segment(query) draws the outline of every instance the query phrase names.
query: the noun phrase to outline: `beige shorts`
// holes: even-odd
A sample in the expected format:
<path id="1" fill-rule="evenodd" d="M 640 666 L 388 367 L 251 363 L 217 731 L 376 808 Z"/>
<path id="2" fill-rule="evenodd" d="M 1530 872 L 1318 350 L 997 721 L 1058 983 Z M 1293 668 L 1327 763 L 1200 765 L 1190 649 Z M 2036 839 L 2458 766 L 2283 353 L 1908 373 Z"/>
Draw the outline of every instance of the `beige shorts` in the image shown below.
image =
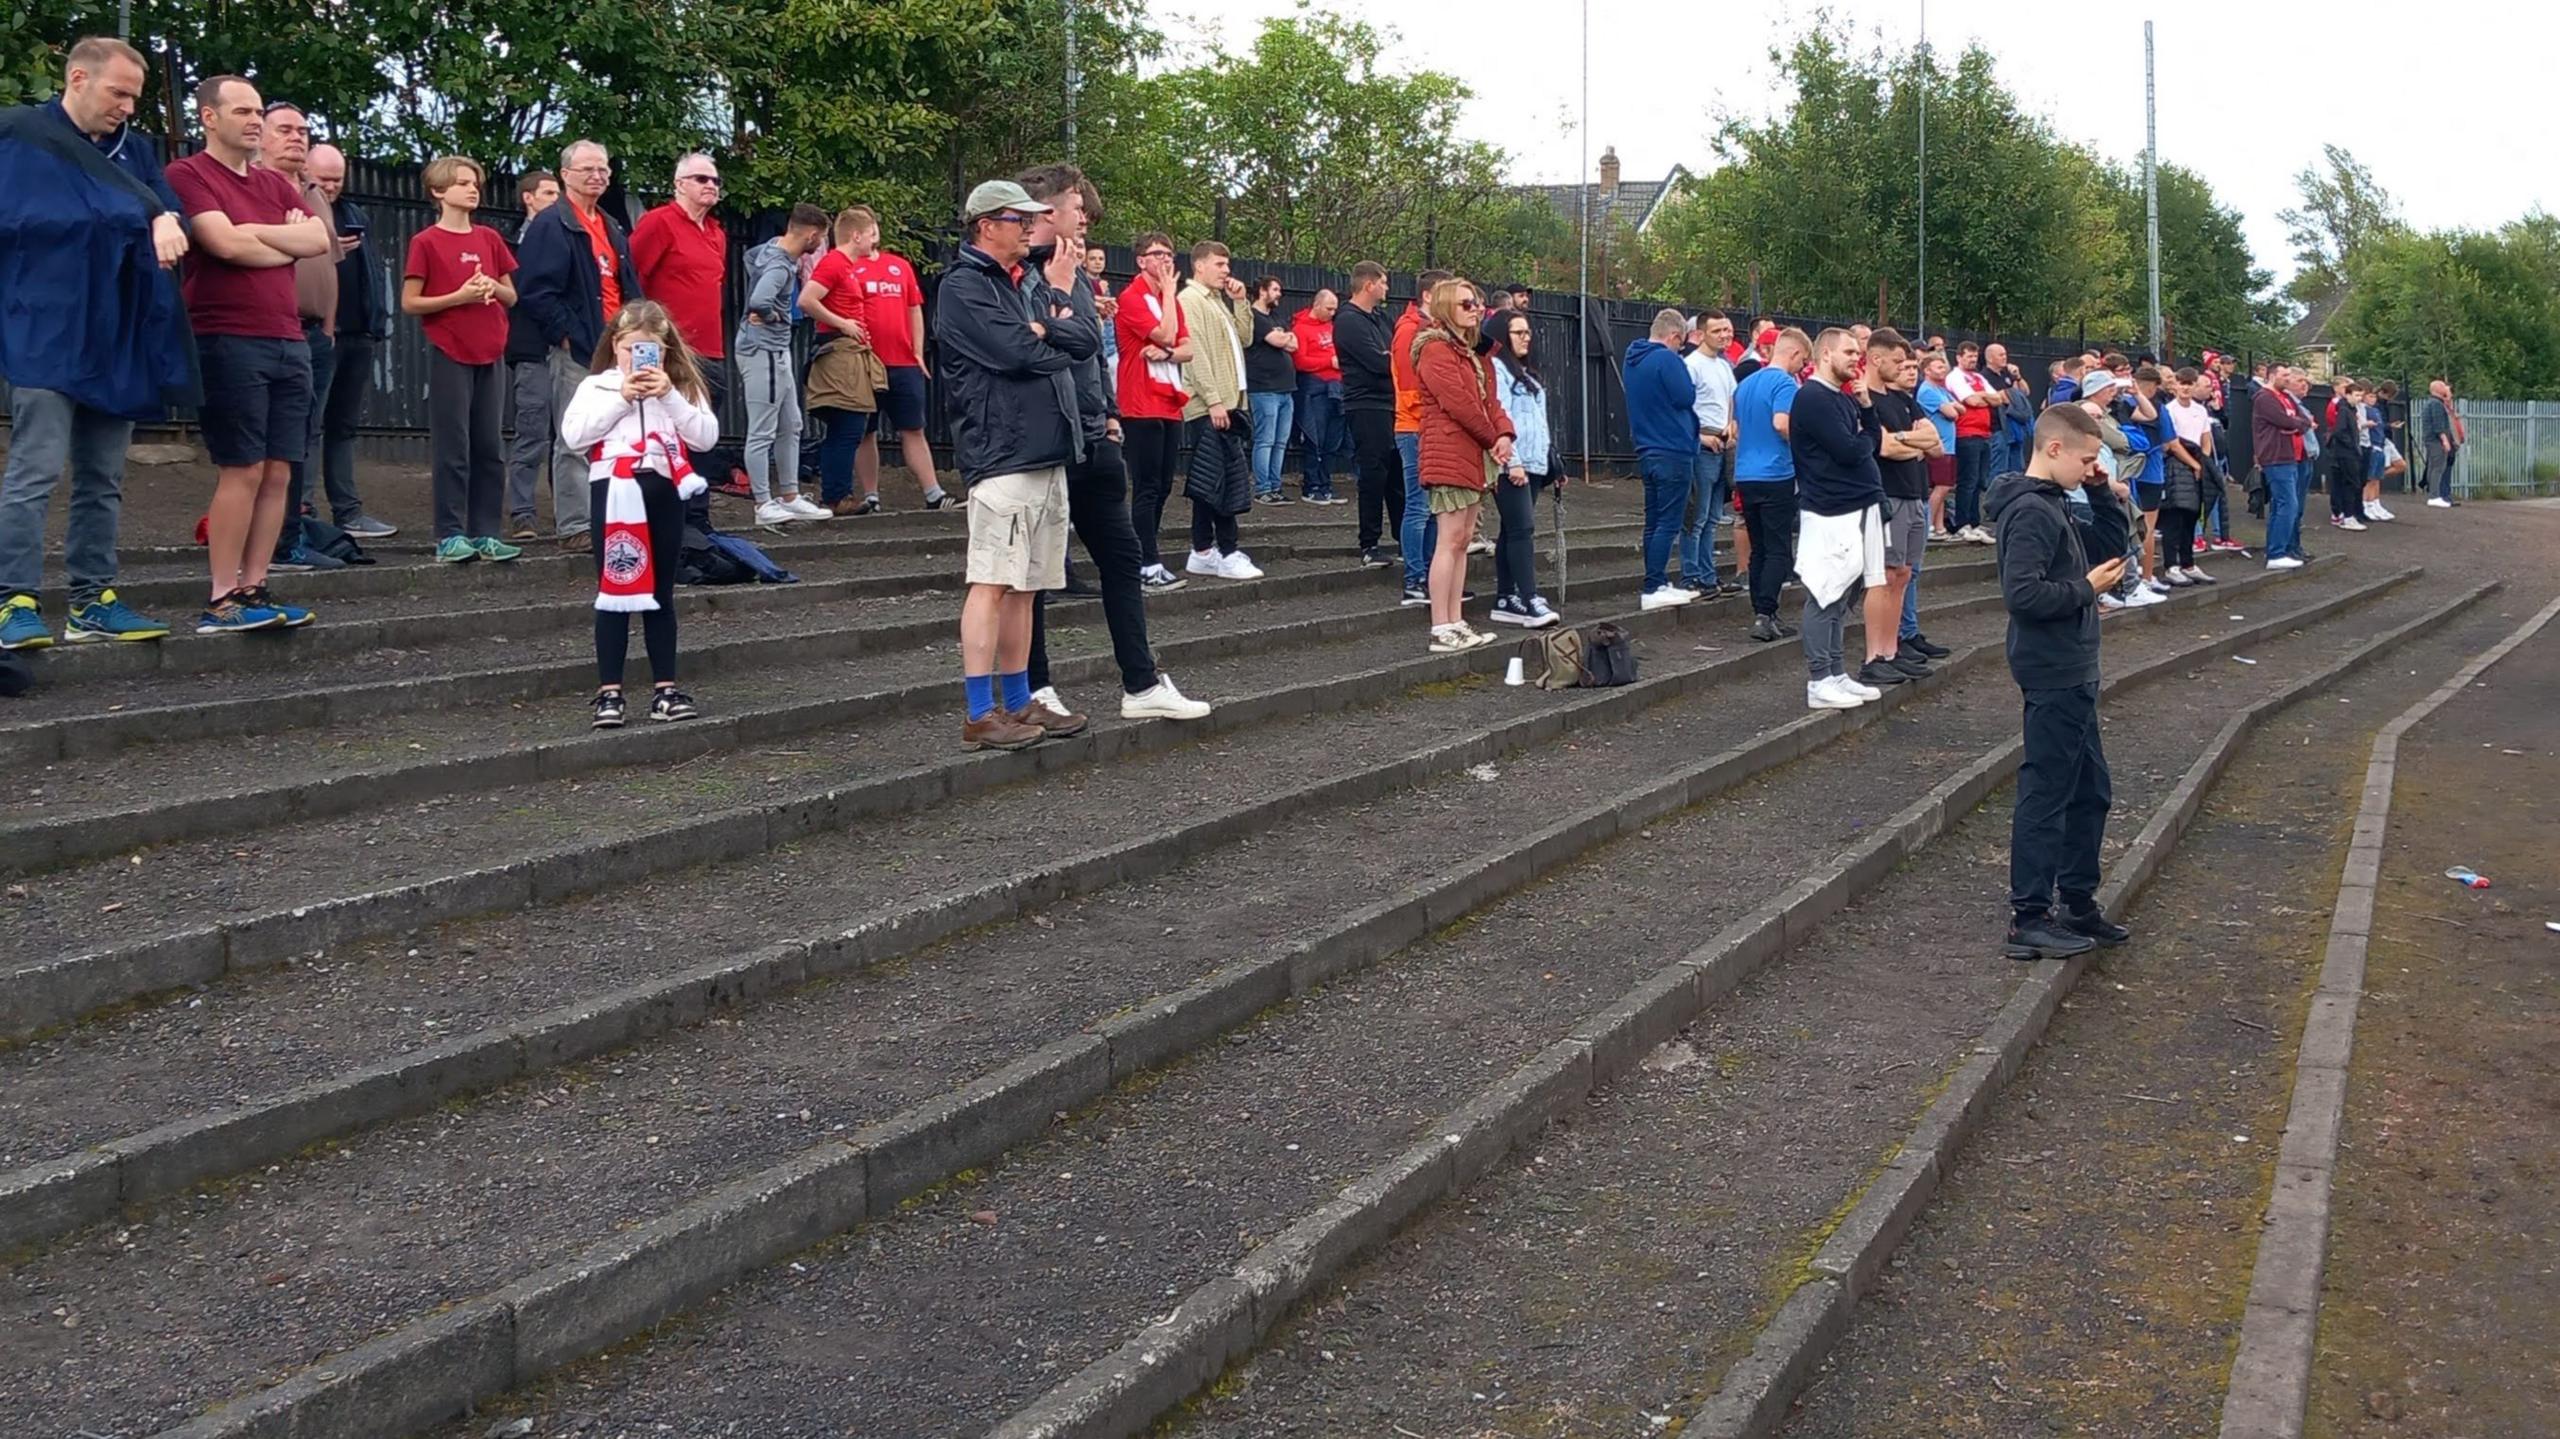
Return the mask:
<path id="1" fill-rule="evenodd" d="M 965 581 L 972 585 L 993 585 L 1024 592 L 1063 589 L 1069 520 L 1065 470 L 1057 466 L 1045 470 L 989 476 L 970 483 L 967 495 L 968 547 Z"/>

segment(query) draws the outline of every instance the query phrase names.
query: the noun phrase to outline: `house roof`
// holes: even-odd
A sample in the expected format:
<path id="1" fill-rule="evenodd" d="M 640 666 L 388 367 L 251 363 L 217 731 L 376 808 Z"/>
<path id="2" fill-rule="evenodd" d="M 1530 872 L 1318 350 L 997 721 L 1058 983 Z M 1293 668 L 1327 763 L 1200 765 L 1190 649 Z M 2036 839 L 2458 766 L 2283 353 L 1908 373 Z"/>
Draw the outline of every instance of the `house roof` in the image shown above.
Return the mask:
<path id="1" fill-rule="evenodd" d="M 1592 213 L 1601 220 L 1605 228 L 1622 228 L 1641 233 L 1664 201 L 1687 176 L 1686 168 L 1675 165 L 1669 174 L 1659 181 L 1620 181 L 1611 195 L 1597 182 L 1586 185 L 1537 185 L 1524 188 L 1546 199 L 1569 223 L 1578 221 L 1586 197 Z"/>
<path id="2" fill-rule="evenodd" d="M 2329 327 L 2341 309 L 2349 288 L 2342 283 L 2308 303 L 2304 313 L 2290 330 L 2290 339 L 2297 348 L 2306 349 L 2333 344 L 2327 335 Z"/>

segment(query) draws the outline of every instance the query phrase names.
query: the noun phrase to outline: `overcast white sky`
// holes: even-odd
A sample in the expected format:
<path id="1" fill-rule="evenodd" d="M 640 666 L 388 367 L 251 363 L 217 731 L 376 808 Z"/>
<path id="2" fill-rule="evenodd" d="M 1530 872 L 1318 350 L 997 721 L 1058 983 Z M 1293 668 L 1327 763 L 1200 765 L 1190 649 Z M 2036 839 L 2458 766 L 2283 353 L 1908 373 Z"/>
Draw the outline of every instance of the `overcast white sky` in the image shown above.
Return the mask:
<path id="1" fill-rule="evenodd" d="M 1947 54 L 1981 38 L 2010 88 L 2065 136 L 2120 160 L 2137 161 L 2143 144 L 2142 20 L 2156 22 L 2160 157 L 2200 172 L 2243 217 L 2256 259 L 2283 279 L 2292 269 L 2277 212 L 2294 200 L 2293 176 L 2333 141 L 2352 149 L 2420 227 L 2491 227 L 2553 201 L 2560 184 L 2532 144 L 2554 99 L 2548 60 L 2560 35 L 2560 7 L 2475 0 L 2431 0 L 2420 7 L 2356 0 L 2328 6 L 2191 0 L 2181 6 L 1940 3 L 1928 6 L 1929 39 Z M 1798 29 L 1811 6 L 1786 0 L 1590 0 L 1590 156 L 1614 144 L 1628 178 L 1658 178 L 1676 163 L 1699 169 L 1712 159 L 1709 139 L 1724 111 L 1766 114 L 1773 77 L 1765 52 Z M 1463 74 L 1477 90 L 1468 131 L 1511 152 L 1517 180 L 1571 182 L 1579 170 L 1580 12 L 1573 0 L 1412 0 L 1391 6 L 1332 0 L 1333 8 L 1391 24 L 1401 33 L 1394 60 Z M 1232 47 L 1247 43 L 1263 17 L 1295 12 L 1298 0 L 1153 0 L 1155 22 L 1177 40 L 1219 26 Z M 1918 42 L 1920 0 L 1834 0 L 1833 11 L 1893 45 Z"/>

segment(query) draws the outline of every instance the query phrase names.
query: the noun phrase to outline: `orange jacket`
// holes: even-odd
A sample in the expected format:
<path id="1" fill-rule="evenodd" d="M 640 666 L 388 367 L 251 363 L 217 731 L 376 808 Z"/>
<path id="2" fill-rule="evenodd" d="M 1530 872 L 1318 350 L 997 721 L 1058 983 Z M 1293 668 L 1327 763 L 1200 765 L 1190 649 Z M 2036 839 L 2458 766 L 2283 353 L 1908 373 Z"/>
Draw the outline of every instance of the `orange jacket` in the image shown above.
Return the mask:
<path id="1" fill-rule="evenodd" d="M 1395 325 L 1390 350 L 1391 373 L 1396 393 L 1395 432 L 1411 433 L 1418 431 L 1420 398 L 1413 354 L 1414 343 L 1423 325 L 1423 318 L 1417 306 L 1409 304 Z"/>
<path id="2" fill-rule="evenodd" d="M 1416 358 L 1411 347 L 1397 351 L 1415 371 L 1420 483 L 1425 486 L 1449 486 L 1482 491 L 1492 479 L 1490 454 L 1497 441 L 1516 432 L 1500 401 L 1490 358 L 1472 351 L 1443 329 L 1419 331 Z"/>

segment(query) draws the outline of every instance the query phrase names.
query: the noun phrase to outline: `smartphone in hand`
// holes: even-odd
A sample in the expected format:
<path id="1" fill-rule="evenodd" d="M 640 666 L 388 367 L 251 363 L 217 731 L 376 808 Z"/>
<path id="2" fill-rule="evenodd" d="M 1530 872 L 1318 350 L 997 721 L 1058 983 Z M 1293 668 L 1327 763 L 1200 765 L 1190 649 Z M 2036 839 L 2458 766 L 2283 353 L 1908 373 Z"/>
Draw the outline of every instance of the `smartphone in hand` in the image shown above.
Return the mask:
<path id="1" fill-rule="evenodd" d="M 644 340 L 635 342 L 632 352 L 634 367 L 640 369 L 662 369 L 663 352 L 661 342 Z"/>

